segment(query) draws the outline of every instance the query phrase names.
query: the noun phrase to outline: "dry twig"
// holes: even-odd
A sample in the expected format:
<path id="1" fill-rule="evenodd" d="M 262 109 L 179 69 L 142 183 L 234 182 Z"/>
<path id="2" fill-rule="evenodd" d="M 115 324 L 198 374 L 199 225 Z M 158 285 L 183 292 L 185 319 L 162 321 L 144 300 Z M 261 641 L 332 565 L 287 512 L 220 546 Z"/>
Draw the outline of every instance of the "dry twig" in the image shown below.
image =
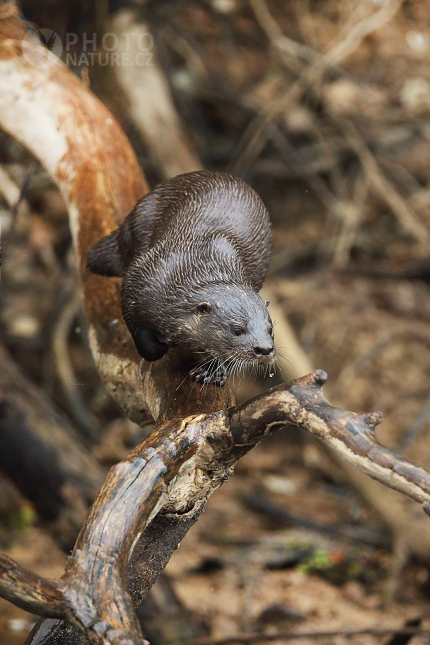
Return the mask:
<path id="1" fill-rule="evenodd" d="M 390 207 L 405 230 L 421 244 L 429 245 L 430 240 L 430 233 L 426 228 L 418 219 L 407 203 L 383 174 L 374 156 L 366 144 L 355 125 L 349 120 L 336 118 L 340 125 L 351 148 L 357 155 L 367 176 L 369 182 L 375 191 Z"/>
<path id="2" fill-rule="evenodd" d="M 73 279 L 68 295 L 68 299 L 63 308 L 56 322 L 52 340 L 52 347 L 54 355 L 56 368 L 61 384 L 69 405 L 71 413 L 75 421 L 89 439 L 95 440 L 97 436 L 96 425 L 95 420 L 90 417 L 78 387 L 68 349 L 68 344 L 71 327 L 82 307 L 82 296 L 76 288 L 75 279 Z"/>
<path id="3" fill-rule="evenodd" d="M 308 47 L 306 49 L 306 56 L 311 58 L 310 64 L 302 68 L 297 79 L 284 94 L 270 104 L 264 114 L 258 114 L 249 125 L 239 145 L 242 149 L 242 153 L 235 163 L 235 170 L 240 173 L 259 155 L 265 144 L 270 137 L 267 130 L 273 120 L 299 102 L 303 94 L 308 88 L 313 89 L 320 84 L 322 78 L 329 69 L 342 63 L 355 52 L 365 37 L 386 24 L 391 20 L 402 5 L 403 0 L 394 0 L 386 3 L 372 15 L 357 21 L 354 25 L 350 25 L 344 38 L 337 40 L 325 54 L 321 54 Z M 274 48 L 279 50 L 285 63 L 285 54 L 287 50 L 290 57 L 286 64 L 290 68 L 297 68 L 297 64 L 291 64 L 291 55 L 298 56 L 304 53 L 301 45 L 284 36 L 276 24 L 267 7 L 264 0 L 253 0 L 252 5 L 257 19 L 269 38 Z"/>

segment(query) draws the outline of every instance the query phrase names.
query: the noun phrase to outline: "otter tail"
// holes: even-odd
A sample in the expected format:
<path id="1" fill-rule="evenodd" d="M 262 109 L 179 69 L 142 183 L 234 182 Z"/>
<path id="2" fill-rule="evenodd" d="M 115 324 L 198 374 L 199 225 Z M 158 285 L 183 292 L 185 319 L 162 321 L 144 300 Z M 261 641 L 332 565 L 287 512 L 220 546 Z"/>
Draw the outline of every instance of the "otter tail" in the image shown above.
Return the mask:
<path id="1" fill-rule="evenodd" d="M 112 277 L 115 276 L 121 277 L 126 268 L 121 256 L 118 239 L 119 228 L 100 240 L 89 249 L 87 256 L 87 266 L 92 272 L 100 275 Z"/>
<path id="2" fill-rule="evenodd" d="M 87 267 L 94 273 L 105 276 L 111 277 L 115 276 L 122 277 L 130 263 L 138 253 L 147 251 L 154 223 L 157 213 L 157 190 L 140 199 L 118 228 L 92 246 L 87 255 Z"/>

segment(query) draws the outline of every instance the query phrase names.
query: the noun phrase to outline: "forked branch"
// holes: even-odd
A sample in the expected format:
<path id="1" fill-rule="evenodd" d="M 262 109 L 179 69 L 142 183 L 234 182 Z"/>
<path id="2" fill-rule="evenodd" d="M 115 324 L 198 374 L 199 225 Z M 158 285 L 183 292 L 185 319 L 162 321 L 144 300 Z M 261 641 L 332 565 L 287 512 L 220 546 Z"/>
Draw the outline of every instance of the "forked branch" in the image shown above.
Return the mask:
<path id="1" fill-rule="evenodd" d="M 327 377 L 324 372 L 318 371 L 288 384 L 282 384 L 243 404 L 224 411 L 167 422 L 132 452 L 127 460 L 113 467 L 88 516 L 64 575 L 58 584 L 38 577 L 6 559 L 0 582 L 0 595 L 29 610 L 46 616 L 61 617 L 77 626 L 93 644 L 112 643 L 142 643 L 142 637 L 126 584 L 127 563 L 138 540 L 156 513 L 183 514 L 206 500 L 231 474 L 237 461 L 263 438 L 288 423 L 300 426 L 333 448 L 346 459 L 371 476 L 422 503 L 426 509 L 430 509 L 430 474 L 379 445 L 375 437 L 374 428 L 383 418 L 380 414 L 359 415 L 331 406 L 323 397 L 321 388 Z M 142 600 L 143 594 L 135 589 L 134 598 L 135 605 Z M 143 555 L 146 567 L 151 569 L 151 560 Z"/>

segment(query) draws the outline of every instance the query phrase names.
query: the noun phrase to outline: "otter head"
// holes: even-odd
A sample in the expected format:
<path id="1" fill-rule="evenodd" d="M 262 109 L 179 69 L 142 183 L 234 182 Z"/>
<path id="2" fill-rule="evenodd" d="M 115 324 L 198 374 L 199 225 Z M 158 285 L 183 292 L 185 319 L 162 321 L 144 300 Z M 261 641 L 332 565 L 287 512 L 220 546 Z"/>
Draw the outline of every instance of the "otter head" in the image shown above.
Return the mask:
<path id="1" fill-rule="evenodd" d="M 276 352 L 273 337 L 273 325 L 267 308 L 267 304 L 251 287 L 225 283 L 208 285 L 193 292 L 193 303 L 188 302 L 188 314 L 180 317 L 182 323 L 177 331 L 175 340 L 176 344 L 188 347 L 197 359 L 214 358 L 225 364 L 228 371 L 240 370 L 255 366 L 269 366 L 274 360 Z"/>

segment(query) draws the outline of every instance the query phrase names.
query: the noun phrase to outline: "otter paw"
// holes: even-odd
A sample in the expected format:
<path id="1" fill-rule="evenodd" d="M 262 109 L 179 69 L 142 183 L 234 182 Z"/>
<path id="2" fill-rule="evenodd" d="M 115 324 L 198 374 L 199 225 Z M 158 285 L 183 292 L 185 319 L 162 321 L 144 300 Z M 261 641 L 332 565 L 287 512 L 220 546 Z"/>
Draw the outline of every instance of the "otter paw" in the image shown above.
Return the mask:
<path id="1" fill-rule="evenodd" d="M 190 371 L 190 377 L 193 381 L 203 383 L 204 385 L 208 384 L 212 384 L 216 385 L 220 387 L 224 386 L 226 382 L 228 374 L 227 370 L 223 364 L 214 369 L 213 367 L 210 369 L 206 366 L 197 367 Z"/>

